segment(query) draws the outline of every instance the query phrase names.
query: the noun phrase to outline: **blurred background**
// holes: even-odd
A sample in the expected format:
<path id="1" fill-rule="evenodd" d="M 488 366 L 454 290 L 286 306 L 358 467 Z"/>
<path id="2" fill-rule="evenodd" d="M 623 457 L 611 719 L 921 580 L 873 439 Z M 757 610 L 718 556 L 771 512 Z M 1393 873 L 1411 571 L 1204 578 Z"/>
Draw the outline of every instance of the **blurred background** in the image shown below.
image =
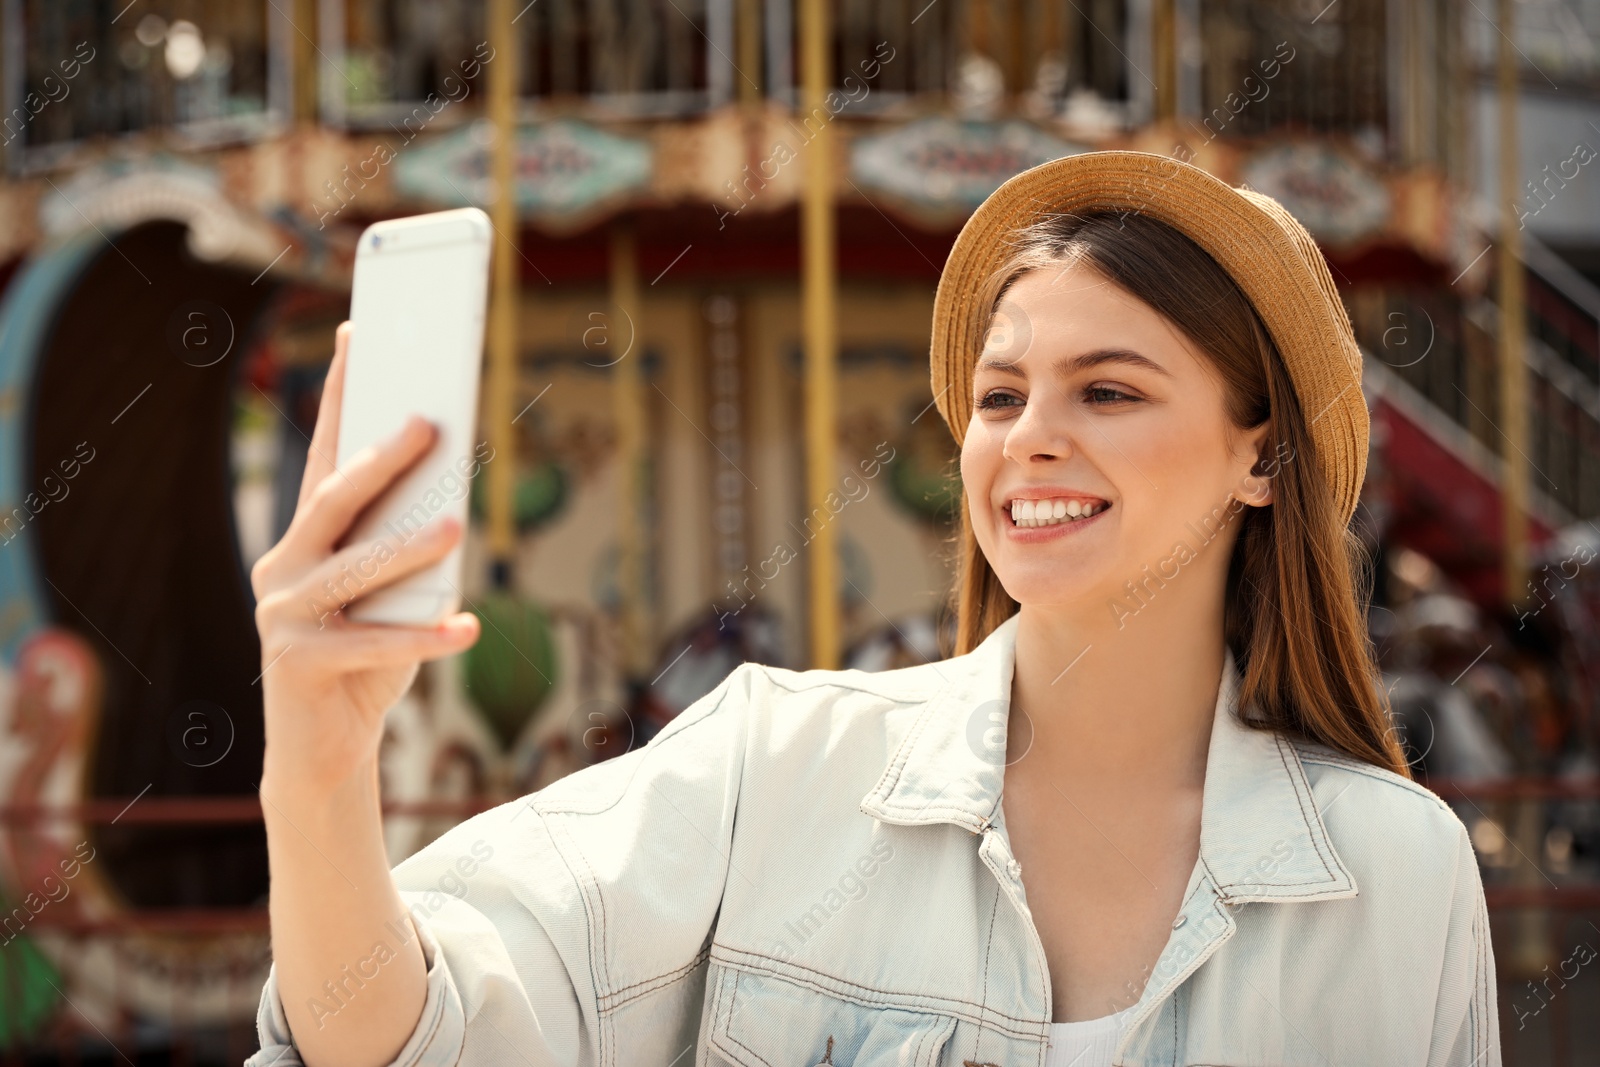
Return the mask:
<path id="1" fill-rule="evenodd" d="M 248 571 L 289 522 L 337 324 L 347 315 L 354 240 L 370 221 L 470 204 L 489 211 L 497 234 L 480 435 L 493 457 L 473 480 L 466 597 L 486 625 L 472 652 L 428 666 L 389 718 L 382 759 L 388 841 L 397 862 L 467 815 L 641 744 L 739 662 L 880 670 L 949 654 L 956 450 L 931 397 L 926 353 L 937 273 L 965 216 L 1006 178 L 1041 161 L 1103 147 L 1169 153 L 1280 199 L 1318 238 L 1364 350 L 1372 449 L 1358 527 L 1379 556 L 1370 624 L 1415 772 L 1467 821 L 1483 865 L 1497 958 L 1507 1064 L 1600 1064 L 1600 190 L 1600 0 L 2 0 L 0 11 L 0 852 L 0 1063 L 238 1063 L 255 1048 L 254 1013 L 268 962 L 264 839 L 256 791 L 261 760 L 260 663 Z"/>

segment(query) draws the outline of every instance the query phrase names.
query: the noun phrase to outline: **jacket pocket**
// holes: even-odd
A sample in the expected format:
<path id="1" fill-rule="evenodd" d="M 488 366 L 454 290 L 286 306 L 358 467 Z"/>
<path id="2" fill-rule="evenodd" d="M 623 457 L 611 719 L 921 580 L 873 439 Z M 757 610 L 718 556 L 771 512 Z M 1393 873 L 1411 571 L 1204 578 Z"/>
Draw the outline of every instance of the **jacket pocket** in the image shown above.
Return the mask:
<path id="1" fill-rule="evenodd" d="M 708 1064 L 744 1067 L 937 1067 L 958 1021 L 951 1016 L 905 1008 L 861 1005 L 793 981 L 714 964 L 710 977 L 714 989 L 709 1021 Z"/>

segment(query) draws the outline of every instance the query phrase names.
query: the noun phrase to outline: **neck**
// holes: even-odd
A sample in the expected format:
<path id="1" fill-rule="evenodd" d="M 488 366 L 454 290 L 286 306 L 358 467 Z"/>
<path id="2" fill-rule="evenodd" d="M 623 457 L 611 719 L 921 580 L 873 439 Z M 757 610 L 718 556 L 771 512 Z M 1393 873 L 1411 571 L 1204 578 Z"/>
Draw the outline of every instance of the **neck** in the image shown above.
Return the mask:
<path id="1" fill-rule="evenodd" d="M 1217 696 L 1226 654 L 1222 613 L 1223 578 L 1193 574 L 1161 591 L 1134 619 L 1119 618 L 1099 603 L 1068 608 L 1022 606 L 1018 623 L 1012 693 L 1011 729 L 1040 769 L 1110 786 L 1198 788 L 1202 785 Z M 1015 759 L 1020 750 L 1013 744 L 1007 759 Z"/>

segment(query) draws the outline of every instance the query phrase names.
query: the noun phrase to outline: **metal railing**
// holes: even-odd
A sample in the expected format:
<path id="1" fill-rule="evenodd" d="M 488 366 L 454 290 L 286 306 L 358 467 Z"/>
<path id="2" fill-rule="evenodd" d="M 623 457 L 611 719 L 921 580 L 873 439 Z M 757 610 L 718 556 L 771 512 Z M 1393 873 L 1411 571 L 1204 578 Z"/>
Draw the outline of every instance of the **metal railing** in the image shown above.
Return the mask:
<path id="1" fill-rule="evenodd" d="M 1530 438 L 1525 449 L 1535 490 L 1556 507 L 1550 518 L 1561 523 L 1600 515 L 1600 291 L 1533 239 L 1524 234 L 1527 289 L 1527 350 Z M 1370 289 L 1350 295 L 1352 323 L 1364 348 L 1493 456 L 1507 452 L 1501 416 L 1497 345 L 1499 309 L 1488 297 L 1460 298 L 1454 290 L 1439 287 Z"/>

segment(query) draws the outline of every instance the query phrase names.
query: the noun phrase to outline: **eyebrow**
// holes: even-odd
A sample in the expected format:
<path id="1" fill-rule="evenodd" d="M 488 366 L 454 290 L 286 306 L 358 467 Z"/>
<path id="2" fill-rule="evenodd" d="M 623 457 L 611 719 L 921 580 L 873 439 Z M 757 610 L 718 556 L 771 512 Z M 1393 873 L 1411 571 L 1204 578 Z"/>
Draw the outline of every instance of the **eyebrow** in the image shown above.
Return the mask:
<path id="1" fill-rule="evenodd" d="M 1052 367 L 1058 376 L 1115 363 L 1125 364 L 1150 370 L 1169 378 L 1174 377 L 1170 372 L 1151 359 L 1133 350 L 1122 348 L 1101 348 L 1072 357 L 1063 357 L 1056 360 Z M 977 369 L 988 369 L 1014 377 L 1025 378 L 1027 374 L 1018 366 L 1019 360 L 1003 360 L 993 357 L 983 357 L 977 364 Z"/>

